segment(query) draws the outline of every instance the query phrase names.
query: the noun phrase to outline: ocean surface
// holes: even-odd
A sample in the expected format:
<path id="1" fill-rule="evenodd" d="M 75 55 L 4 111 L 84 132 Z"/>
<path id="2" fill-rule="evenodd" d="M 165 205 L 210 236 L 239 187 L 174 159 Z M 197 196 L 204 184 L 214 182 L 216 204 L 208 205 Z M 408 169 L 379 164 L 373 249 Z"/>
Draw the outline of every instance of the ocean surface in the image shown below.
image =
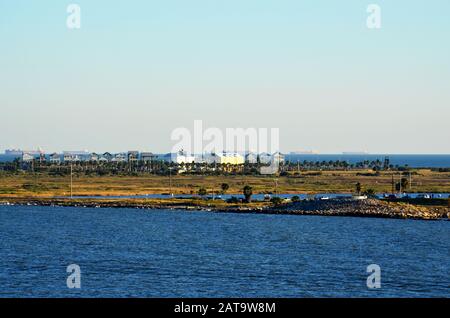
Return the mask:
<path id="1" fill-rule="evenodd" d="M 74 208 L 22 206 L 0 206 L 0 297 L 287 297 L 450 297 L 450 222 L 336 217 L 241 214 L 155 210 Z M 367 267 L 370 263 L 381 266 L 381 289 L 367 289 Z M 66 284 L 67 268 L 71 264 L 78 264 L 81 270 L 81 289 L 69 289 Z"/>

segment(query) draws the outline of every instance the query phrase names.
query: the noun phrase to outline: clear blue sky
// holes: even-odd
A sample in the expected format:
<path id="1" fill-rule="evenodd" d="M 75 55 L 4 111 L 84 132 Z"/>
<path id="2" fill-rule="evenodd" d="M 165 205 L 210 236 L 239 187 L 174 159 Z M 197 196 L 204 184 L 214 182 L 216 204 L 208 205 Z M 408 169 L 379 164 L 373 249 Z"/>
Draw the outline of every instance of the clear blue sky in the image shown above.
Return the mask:
<path id="1" fill-rule="evenodd" d="M 366 150 L 372 153 L 450 153 L 450 0 L 415 1 L 411 0 L 381 1 L 337 0 L 222 0 L 114 1 L 0 0 L 0 150 L 11 147 L 32 148 L 40 146 L 49 151 L 88 149 L 92 151 L 118 151 L 136 149 L 163 152 L 171 149 L 170 132 L 177 127 L 192 127 L 194 119 L 202 119 L 206 127 L 280 127 L 281 150 L 316 149 L 324 153 Z M 366 29 L 366 6 L 371 3 L 380 4 L 382 11 L 382 30 Z M 66 26 L 66 8 L 71 2 L 81 5 L 81 30 L 68 30 Z"/>

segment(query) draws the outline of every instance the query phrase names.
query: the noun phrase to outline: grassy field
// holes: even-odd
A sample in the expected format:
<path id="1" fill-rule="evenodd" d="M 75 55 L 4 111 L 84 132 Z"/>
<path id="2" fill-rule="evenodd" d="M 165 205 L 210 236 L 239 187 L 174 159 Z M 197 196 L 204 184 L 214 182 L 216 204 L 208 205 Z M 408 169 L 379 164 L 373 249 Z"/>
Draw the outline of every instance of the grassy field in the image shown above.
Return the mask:
<path id="1" fill-rule="evenodd" d="M 227 193 L 241 193 L 244 186 L 249 184 L 253 189 L 253 193 L 347 193 L 354 192 L 356 182 L 360 182 L 364 190 L 370 188 L 378 192 L 391 192 L 392 172 L 383 172 L 378 176 L 374 175 L 372 171 L 366 170 L 358 171 L 337 171 L 307 172 L 282 177 L 266 176 L 201 176 L 179 175 L 170 177 L 149 175 L 133 176 L 90 176 L 73 174 L 73 195 L 130 195 L 160 193 L 194 194 L 203 186 L 209 193 L 220 192 L 221 183 L 227 183 L 230 187 Z M 53 176 L 21 172 L 17 174 L 11 174 L 0 172 L 0 197 L 41 197 L 66 196 L 70 194 L 70 177 Z M 450 172 L 434 172 L 430 170 L 422 169 L 414 171 L 411 188 L 407 187 L 406 192 L 450 192 Z M 400 177 L 396 175 L 396 182 Z"/>

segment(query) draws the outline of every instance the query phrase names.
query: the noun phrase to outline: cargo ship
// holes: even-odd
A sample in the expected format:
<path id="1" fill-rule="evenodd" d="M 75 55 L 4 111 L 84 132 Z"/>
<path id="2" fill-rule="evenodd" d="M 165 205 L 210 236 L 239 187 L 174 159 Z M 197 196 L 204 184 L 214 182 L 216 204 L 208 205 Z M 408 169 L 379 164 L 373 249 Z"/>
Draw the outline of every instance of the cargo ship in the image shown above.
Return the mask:
<path id="1" fill-rule="evenodd" d="M 5 150 L 4 154 L 10 156 L 21 156 L 26 153 L 26 154 L 33 155 L 39 155 L 44 153 L 44 151 L 40 148 L 36 149 L 38 150 L 29 150 L 13 149 L 9 149 Z"/>

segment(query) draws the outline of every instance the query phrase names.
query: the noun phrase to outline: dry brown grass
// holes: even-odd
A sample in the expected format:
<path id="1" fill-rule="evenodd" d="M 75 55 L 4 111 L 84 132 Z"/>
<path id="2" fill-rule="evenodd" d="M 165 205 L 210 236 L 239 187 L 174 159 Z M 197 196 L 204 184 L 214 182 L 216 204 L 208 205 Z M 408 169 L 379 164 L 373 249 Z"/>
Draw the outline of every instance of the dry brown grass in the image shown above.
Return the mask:
<path id="1" fill-rule="evenodd" d="M 378 192 L 389 192 L 391 188 L 391 172 L 382 172 L 380 176 L 366 176 L 356 175 L 360 173 L 371 173 L 367 169 L 359 171 L 325 171 L 318 175 L 311 173 L 302 173 L 297 176 L 291 175 L 287 177 L 259 176 L 194 176 L 184 175 L 172 176 L 172 192 L 176 194 L 185 194 L 196 193 L 200 187 L 206 188 L 208 192 L 219 191 L 221 183 L 228 183 L 230 187 L 227 193 L 241 193 L 244 185 L 252 185 L 254 193 L 275 193 L 276 189 L 275 184 L 278 183 L 277 193 L 346 193 L 353 192 L 357 182 L 361 183 L 364 189 L 371 188 Z M 74 195 L 131 195 L 161 193 L 170 193 L 169 177 L 148 175 L 136 176 L 97 176 L 75 175 L 73 179 L 73 187 Z M 19 197 L 36 196 L 40 197 L 67 196 L 70 192 L 70 177 L 50 176 L 46 174 L 34 174 L 28 173 L 10 174 L 0 173 L 0 197 Z M 450 192 L 450 174 L 434 172 L 422 169 L 416 171 L 418 175 L 413 175 L 411 192 Z"/>

